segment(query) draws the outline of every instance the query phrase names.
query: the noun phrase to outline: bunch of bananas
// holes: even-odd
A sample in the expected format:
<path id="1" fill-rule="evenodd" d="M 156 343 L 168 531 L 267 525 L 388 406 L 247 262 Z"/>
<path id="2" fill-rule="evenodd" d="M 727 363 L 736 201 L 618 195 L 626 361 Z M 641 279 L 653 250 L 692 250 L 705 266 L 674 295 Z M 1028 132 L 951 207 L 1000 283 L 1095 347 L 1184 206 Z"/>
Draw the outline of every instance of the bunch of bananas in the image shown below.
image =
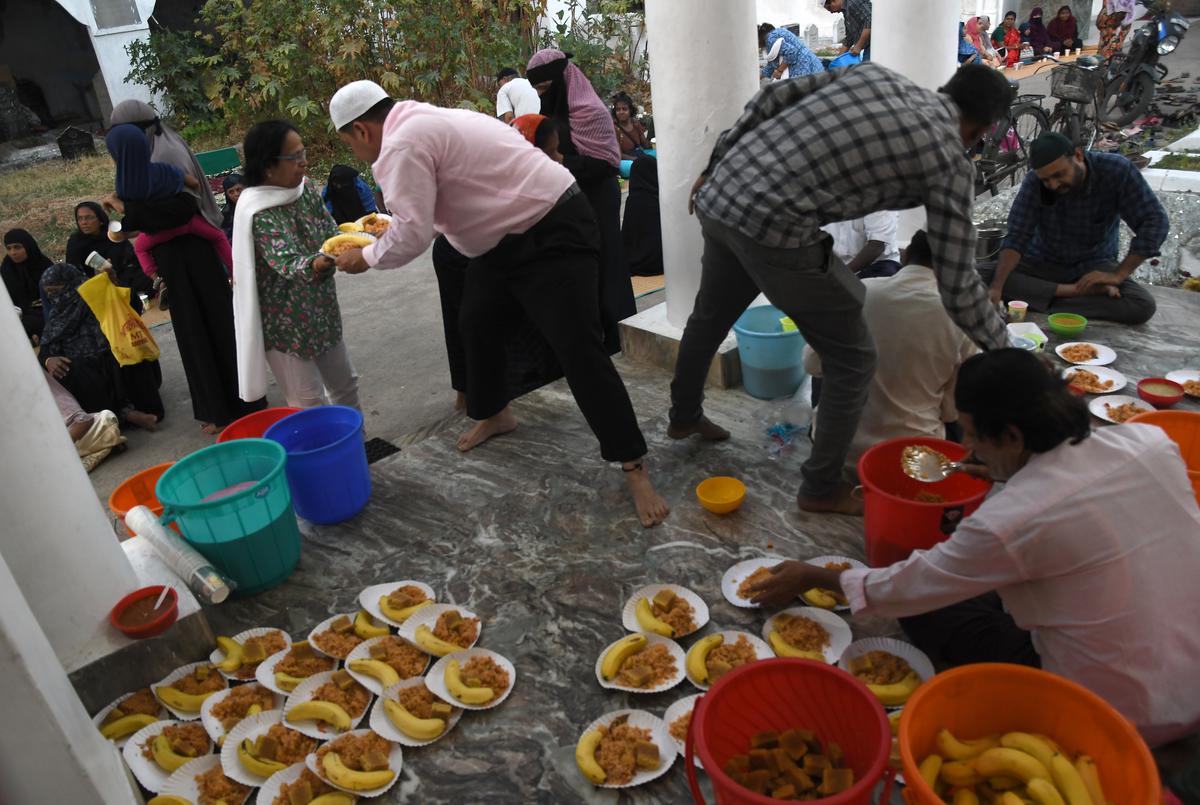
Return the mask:
<path id="1" fill-rule="evenodd" d="M 1047 736 L 1021 732 L 991 735 L 972 740 L 959 740 L 948 729 L 941 729 L 936 736 L 937 753 L 929 755 L 919 765 L 920 776 L 940 796 L 956 805 L 977 805 L 981 802 L 994 802 L 1000 805 L 1022 805 L 1027 802 L 1043 805 L 1106 805 L 1096 765 L 1088 755 L 1079 755 L 1072 761 L 1057 743 Z"/>

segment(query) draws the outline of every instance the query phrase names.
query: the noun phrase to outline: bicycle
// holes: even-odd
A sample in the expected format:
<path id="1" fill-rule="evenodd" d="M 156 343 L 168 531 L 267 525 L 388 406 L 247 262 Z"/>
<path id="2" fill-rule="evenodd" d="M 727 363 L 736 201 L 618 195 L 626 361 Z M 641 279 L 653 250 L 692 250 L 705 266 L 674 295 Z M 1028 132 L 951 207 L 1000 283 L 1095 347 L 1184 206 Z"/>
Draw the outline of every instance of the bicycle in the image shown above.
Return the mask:
<path id="1" fill-rule="evenodd" d="M 994 197 L 1007 181 L 1014 187 L 1019 185 L 1028 168 L 1029 144 L 1049 128 L 1049 119 L 1041 105 L 1042 95 L 1034 94 L 1016 95 L 1006 117 L 994 125 L 985 136 L 979 156 L 976 162 L 976 195 L 988 190 Z"/>
<path id="2" fill-rule="evenodd" d="M 1099 69 L 1099 64 L 1090 59 L 1083 64 L 1058 64 L 1051 72 L 1051 96 L 1059 100 L 1049 118 L 1050 130 L 1064 134 L 1074 145 L 1088 151 L 1095 142 L 1099 132 L 1098 123 L 1104 89 L 1103 71 Z M 1053 57 L 1046 57 L 1050 62 L 1057 62 Z"/>

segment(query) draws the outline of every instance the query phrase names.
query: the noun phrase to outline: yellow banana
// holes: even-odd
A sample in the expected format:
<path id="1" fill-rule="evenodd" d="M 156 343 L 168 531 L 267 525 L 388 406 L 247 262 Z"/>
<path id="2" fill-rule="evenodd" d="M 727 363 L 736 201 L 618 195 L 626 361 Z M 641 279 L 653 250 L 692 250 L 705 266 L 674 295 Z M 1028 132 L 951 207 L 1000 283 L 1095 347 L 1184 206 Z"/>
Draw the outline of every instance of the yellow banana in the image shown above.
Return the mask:
<path id="1" fill-rule="evenodd" d="M 1105 805 L 1107 801 L 1104 796 L 1103 789 L 1099 778 L 1097 766 L 1091 757 L 1086 755 L 1081 755 L 1075 759 L 1075 767 L 1085 785 L 1094 805 Z"/>
<path id="2" fill-rule="evenodd" d="M 996 801 L 996 805 L 1025 805 L 1025 802 L 1017 795 L 1011 791 L 1002 792 Z"/>
<path id="3" fill-rule="evenodd" d="M 906 702 L 921 684 L 921 678 L 915 672 L 911 672 L 899 682 L 887 685 L 868 684 L 867 686 L 871 691 L 884 706 L 900 706 Z"/>
<path id="4" fill-rule="evenodd" d="M 385 689 L 400 682 L 399 674 L 389 665 L 381 661 L 366 659 L 356 659 L 348 663 L 349 669 L 369 676 L 378 680 Z"/>
<path id="5" fill-rule="evenodd" d="M 772 630 L 768 635 L 768 641 L 775 654 L 780 657 L 789 657 L 809 659 L 824 662 L 825 658 L 823 652 L 808 651 L 799 649 L 786 642 L 779 633 L 778 631 Z"/>
<path id="6" fill-rule="evenodd" d="M 951 805 L 979 805 L 980 801 L 978 796 L 969 788 L 961 788 L 956 791 Z"/>
<path id="7" fill-rule="evenodd" d="M 1033 779 L 1051 780 L 1049 770 L 1037 759 L 1019 750 L 1003 747 L 997 747 L 985 751 L 974 760 L 976 770 L 985 778 L 1001 776 L 1016 777 L 1026 784 Z"/>
<path id="8" fill-rule="evenodd" d="M 345 233 L 334 236 L 328 239 L 322 244 L 321 251 L 327 254 L 333 254 L 338 247 L 347 244 L 352 247 L 357 248 L 363 248 L 373 243 L 375 239 L 367 237 L 361 232 L 354 233 Z"/>
<path id="9" fill-rule="evenodd" d="M 300 684 L 304 681 L 304 678 L 296 677 L 280 672 L 275 672 L 275 680 L 278 687 L 283 690 L 290 693 Z"/>
<path id="10" fill-rule="evenodd" d="M 636 619 L 641 628 L 649 632 L 673 639 L 676 635 L 674 628 L 655 616 L 651 607 L 649 599 L 643 598 L 638 601 L 635 610 Z"/>
<path id="11" fill-rule="evenodd" d="M 1049 768 L 1053 782 L 1061 794 L 1067 805 L 1095 805 L 1081 776 L 1074 765 L 1062 754 L 1056 753 L 1052 756 Z"/>
<path id="12" fill-rule="evenodd" d="M 377 624 L 371 616 L 364 610 L 359 610 L 354 621 L 354 630 L 356 635 L 363 640 L 367 640 L 378 637 L 383 637 L 390 634 L 390 629 L 385 625 Z"/>
<path id="13" fill-rule="evenodd" d="M 338 787 L 355 791 L 365 791 L 379 788 L 388 784 L 395 778 L 395 772 L 389 769 L 366 772 L 353 770 L 347 767 L 342 761 L 339 754 L 331 751 L 324 756 L 322 766 L 328 780 Z"/>
<path id="14" fill-rule="evenodd" d="M 1069 753 L 1065 752 L 1059 744 L 1052 738 L 1043 734 L 1037 733 L 1032 734 L 1051 748 L 1054 752 L 1070 756 Z"/>
<path id="15" fill-rule="evenodd" d="M 338 791 L 339 792 L 332 792 L 321 795 L 309 801 L 307 805 L 354 805 L 358 801 L 356 796 L 347 793 Z"/>
<path id="16" fill-rule="evenodd" d="M 496 695 L 491 687 L 469 687 L 461 680 L 461 668 L 457 660 L 451 660 L 447 665 L 444 675 L 444 681 L 449 692 L 457 699 L 465 704 L 472 705 L 481 705 L 491 701 Z"/>
<path id="17" fill-rule="evenodd" d="M 308 701 L 297 704 L 286 713 L 285 720 L 291 723 L 308 720 L 322 721 L 329 724 L 340 731 L 349 729 L 352 722 L 350 715 L 339 705 L 331 702 L 319 701 Z"/>
<path id="18" fill-rule="evenodd" d="M 159 719 L 155 716 L 143 714 L 131 714 L 111 722 L 100 729 L 103 737 L 112 740 L 123 738 L 134 733 Z"/>
<path id="19" fill-rule="evenodd" d="M 173 795 L 167 795 L 159 794 L 147 801 L 146 805 L 193 805 L 192 801 Z"/>
<path id="20" fill-rule="evenodd" d="M 434 603 L 432 600 L 428 599 L 412 606 L 401 608 L 392 607 L 389 602 L 387 596 L 381 596 L 379 600 L 379 606 L 381 611 L 386 617 L 395 622 L 400 623 L 404 622 L 416 612 L 421 609 Z"/>
<path id="21" fill-rule="evenodd" d="M 804 600 L 811 605 L 820 608 L 832 610 L 839 604 L 838 600 L 826 591 L 817 588 L 813 588 L 803 593 Z"/>
<path id="22" fill-rule="evenodd" d="M 601 675 L 606 680 L 612 680 L 619 672 L 621 666 L 628 657 L 644 648 L 648 642 L 645 634 L 633 634 L 625 637 L 613 644 L 605 653 L 601 661 Z"/>
<path id="23" fill-rule="evenodd" d="M 360 233 L 364 231 L 364 229 L 362 225 L 356 222 L 346 222 L 338 225 L 339 230 L 344 233 Z"/>
<path id="24" fill-rule="evenodd" d="M 415 641 L 419 648 L 428 653 L 438 657 L 463 650 L 463 647 L 438 638 L 427 625 L 421 625 L 415 631 Z"/>
<path id="25" fill-rule="evenodd" d="M 1053 749 L 1038 737 L 1029 733 L 1019 732 L 1009 732 L 1002 736 L 1000 743 L 1002 746 L 1020 750 L 1034 757 L 1046 768 L 1050 768 L 1050 761 L 1055 753 Z"/>
<path id="26" fill-rule="evenodd" d="M 217 664 L 220 670 L 228 674 L 234 673 L 241 667 L 243 652 L 242 646 L 231 638 L 227 637 L 217 637 L 216 641 L 218 649 L 224 653 L 224 659 Z"/>
<path id="27" fill-rule="evenodd" d="M 902 710 L 895 710 L 887 715 L 888 720 L 892 735 L 897 737 L 898 735 L 900 720 L 903 712 Z"/>
<path id="28" fill-rule="evenodd" d="M 1046 780 L 1038 779 L 1033 779 L 1027 786 L 1027 792 L 1037 805 L 1066 805 L 1064 800 L 1054 785 Z"/>
<path id="29" fill-rule="evenodd" d="M 220 691 L 213 691 L 197 694 L 186 694 L 176 688 L 168 686 L 159 686 L 155 691 L 161 700 L 169 706 L 178 711 L 188 713 L 199 713 L 204 700 Z"/>
<path id="30" fill-rule="evenodd" d="M 709 675 L 706 663 L 708 654 L 723 643 L 724 637 L 719 632 L 707 636 L 696 642 L 688 651 L 686 657 L 686 663 L 687 673 L 695 680 L 703 684 L 708 682 Z"/>
<path id="31" fill-rule="evenodd" d="M 982 782 L 984 778 L 976 771 L 973 763 L 968 760 L 957 760 L 943 763 L 939 775 L 940 779 L 952 787 L 972 787 Z"/>
<path id="32" fill-rule="evenodd" d="M 939 752 L 948 759 L 958 761 L 974 758 L 986 750 L 1000 745 L 999 736 L 992 735 L 977 739 L 965 741 L 958 739 L 947 729 L 942 728 L 937 734 L 935 740 Z"/>
<path id="33" fill-rule="evenodd" d="M 169 741 L 165 735 L 160 734 L 153 739 L 151 746 L 152 757 L 157 765 L 166 772 L 171 773 L 181 766 L 194 758 L 176 753 L 171 747 Z"/>
<path id="34" fill-rule="evenodd" d="M 246 714 L 243 718 L 248 718 L 262 712 L 262 707 L 258 704 L 252 704 L 248 709 Z"/>
<path id="35" fill-rule="evenodd" d="M 939 755 L 935 754 L 931 754 L 919 763 L 919 774 L 928 785 L 933 788 L 937 782 L 943 763 L 943 758 Z"/>
<path id="36" fill-rule="evenodd" d="M 240 743 L 237 749 L 238 760 L 246 770 L 261 777 L 267 778 L 280 771 L 287 768 L 287 764 L 272 760 L 260 759 L 253 754 L 253 743 L 248 737 Z"/>
<path id="37" fill-rule="evenodd" d="M 993 790 L 998 792 L 1017 788 L 1022 785 L 1022 781 L 1013 777 L 1000 776 L 988 778 L 988 784 Z"/>
<path id="38" fill-rule="evenodd" d="M 438 737 L 445 731 L 447 722 L 440 718 L 418 718 L 396 701 L 385 698 L 383 703 L 385 714 L 394 726 L 403 733 L 413 739 L 423 741 L 428 741 Z"/>
<path id="39" fill-rule="evenodd" d="M 595 759 L 595 754 L 603 736 L 600 730 L 592 730 L 581 737 L 576 746 L 575 753 L 576 762 L 580 770 L 591 783 L 598 785 L 603 784 L 606 780 L 606 773 Z"/>

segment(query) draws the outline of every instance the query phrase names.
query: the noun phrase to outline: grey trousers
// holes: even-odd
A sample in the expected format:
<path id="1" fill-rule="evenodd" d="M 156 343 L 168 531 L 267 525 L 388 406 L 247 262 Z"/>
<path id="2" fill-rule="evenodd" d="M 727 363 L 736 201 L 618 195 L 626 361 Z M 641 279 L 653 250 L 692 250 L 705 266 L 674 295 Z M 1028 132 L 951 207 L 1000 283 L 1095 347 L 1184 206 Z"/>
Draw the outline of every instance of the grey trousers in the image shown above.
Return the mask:
<path id="1" fill-rule="evenodd" d="M 267 361 L 277 382 L 284 394 L 288 405 L 299 408 L 309 408 L 330 403 L 361 409 L 358 394 L 358 378 L 343 340 L 321 355 L 311 360 L 275 350 L 268 350 L 266 354 Z"/>
<path id="2" fill-rule="evenodd" d="M 832 493 L 842 477 L 842 469 L 864 405 L 875 366 L 874 345 L 862 315 L 865 287 L 831 252 L 832 241 L 827 235 L 820 244 L 798 249 L 767 248 L 738 231 L 698 213 L 704 241 L 701 284 L 681 342 L 671 389 L 671 424 L 683 426 L 694 424 L 703 416 L 703 389 L 710 363 L 732 325 L 760 291 L 795 322 L 803 338 L 820 355 L 825 372 L 822 399 L 822 421 L 809 458 L 802 466 L 801 494 L 819 497 Z"/>
<path id="3" fill-rule="evenodd" d="M 1116 268 L 1116 263 L 1085 268 L 1075 265 L 1062 265 L 1023 258 L 1007 280 L 1003 292 L 1004 301 L 1021 300 L 1027 302 L 1032 310 L 1045 313 L 1069 312 L 1078 314 L 1090 319 L 1104 320 L 1130 324 L 1140 324 L 1150 319 L 1156 311 L 1156 301 L 1145 287 L 1131 279 L 1126 279 L 1118 286 L 1121 296 L 1117 298 L 1101 295 L 1059 298 L 1054 295 L 1058 285 L 1074 283 L 1085 274 L 1095 270 L 1110 272 Z"/>

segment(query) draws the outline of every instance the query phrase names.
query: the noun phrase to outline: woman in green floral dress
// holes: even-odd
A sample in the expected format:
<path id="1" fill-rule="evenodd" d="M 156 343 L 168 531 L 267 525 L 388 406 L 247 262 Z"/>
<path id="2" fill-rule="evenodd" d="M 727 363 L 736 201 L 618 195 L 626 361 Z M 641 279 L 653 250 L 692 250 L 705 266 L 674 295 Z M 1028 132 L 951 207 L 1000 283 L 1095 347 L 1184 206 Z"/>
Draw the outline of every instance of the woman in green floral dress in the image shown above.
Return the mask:
<path id="1" fill-rule="evenodd" d="M 306 154 L 300 135 L 289 122 L 272 119 L 252 126 L 244 141 L 245 188 L 237 203 L 233 234 L 235 319 L 238 342 L 239 381 L 243 398 L 266 392 L 266 365 L 270 369 L 291 407 L 311 407 L 329 402 L 359 408 L 357 378 L 345 346 L 335 284 L 334 260 L 320 253 L 321 243 L 339 231 L 317 191 L 306 179 Z"/>

